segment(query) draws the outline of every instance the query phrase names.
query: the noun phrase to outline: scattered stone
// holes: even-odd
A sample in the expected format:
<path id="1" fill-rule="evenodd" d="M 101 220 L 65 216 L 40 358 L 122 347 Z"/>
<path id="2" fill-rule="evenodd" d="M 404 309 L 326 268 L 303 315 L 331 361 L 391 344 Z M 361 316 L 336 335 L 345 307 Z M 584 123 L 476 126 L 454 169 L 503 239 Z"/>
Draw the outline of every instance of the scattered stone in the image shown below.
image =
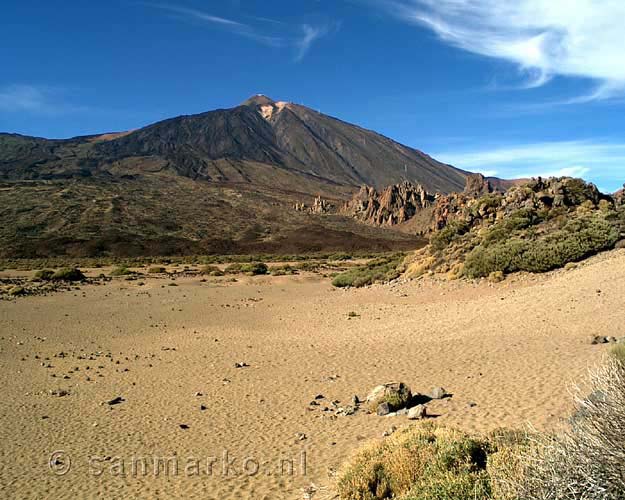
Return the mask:
<path id="1" fill-rule="evenodd" d="M 469 402 L 468 404 L 467 402 L 467 406 L 470 408 L 474 408 L 473 407 L 477 406 L 477 403 L 473 402 Z"/>
<path id="2" fill-rule="evenodd" d="M 424 419 L 427 415 L 426 405 L 418 405 L 409 409 L 407 415 L 409 420 L 419 420 Z"/>
<path id="3" fill-rule="evenodd" d="M 49 391 L 50 395 L 61 397 L 64 397 L 70 395 L 70 393 L 68 390 L 62 389 L 56 389 L 58 390 L 53 390 Z"/>
<path id="4" fill-rule="evenodd" d="M 609 337 L 597 335 L 595 335 L 590 337 L 590 344 L 593 345 L 604 344 L 609 342 Z"/>
<path id="5" fill-rule="evenodd" d="M 360 403 L 360 401 L 357 395 L 354 395 L 352 398 L 352 405 L 355 406 L 359 405 Z"/>
<path id="6" fill-rule="evenodd" d="M 179 424 L 180 429 L 185 430 L 189 429 L 190 427 L 189 425 L 185 424 Z"/>
<path id="7" fill-rule="evenodd" d="M 106 402 L 109 406 L 111 406 L 119 404 L 125 401 L 124 397 L 118 396 Z"/>
<path id="8" fill-rule="evenodd" d="M 245 362 L 238 362 L 234 364 L 235 368 L 245 368 L 251 366 Z"/>
<path id="9" fill-rule="evenodd" d="M 317 400 L 325 399 L 325 396 L 321 395 L 323 394 L 320 394 L 316 395 L 314 399 Z"/>
<path id="10" fill-rule="evenodd" d="M 297 434 L 296 432 L 296 437 L 298 441 L 302 441 L 307 439 L 307 437 L 305 433 L 298 432 Z"/>
<path id="11" fill-rule="evenodd" d="M 385 416 L 391 413 L 391 408 L 389 404 L 390 403 L 384 402 L 377 405 L 377 407 L 376 412 L 378 416 Z"/>
<path id="12" fill-rule="evenodd" d="M 443 399 L 447 394 L 447 393 L 444 388 L 440 387 L 436 387 L 432 389 L 430 393 L 430 397 L 433 399 Z"/>
<path id="13" fill-rule="evenodd" d="M 200 404 L 200 411 L 204 411 L 207 410 L 207 405 L 206 407 L 203 403 L 201 406 Z"/>
<path id="14" fill-rule="evenodd" d="M 383 432 L 383 437 L 387 437 L 393 434 L 397 430 L 396 426 L 391 426 L 390 428 Z"/>

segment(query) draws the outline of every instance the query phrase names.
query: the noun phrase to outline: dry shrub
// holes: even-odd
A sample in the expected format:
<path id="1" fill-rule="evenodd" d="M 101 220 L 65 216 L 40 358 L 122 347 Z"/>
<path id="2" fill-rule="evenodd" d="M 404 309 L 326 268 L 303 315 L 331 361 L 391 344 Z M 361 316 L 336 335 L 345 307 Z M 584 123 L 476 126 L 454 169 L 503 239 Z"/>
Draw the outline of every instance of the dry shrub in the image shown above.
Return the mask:
<path id="1" fill-rule="evenodd" d="M 373 500 L 395 498 L 405 500 L 469 500 L 489 498 L 489 482 L 485 469 L 488 444 L 483 440 L 477 439 L 459 431 L 440 427 L 428 423 L 402 429 L 384 441 L 372 443 L 362 448 L 340 472 L 337 485 L 340 498 L 344 500 Z"/>
<path id="2" fill-rule="evenodd" d="M 621 343 L 614 346 L 610 349 L 610 356 L 616 361 L 620 363 L 624 366 L 625 366 L 625 343 Z"/>
<path id="3" fill-rule="evenodd" d="M 406 273 L 406 277 L 411 278 L 416 278 L 421 276 L 426 273 L 432 268 L 436 261 L 435 257 L 431 256 L 424 256 L 420 258 L 413 261 L 407 265 Z"/>
<path id="4" fill-rule="evenodd" d="M 452 265 L 451 268 L 446 274 L 447 279 L 451 281 L 456 280 L 462 277 L 464 269 L 464 264 L 459 262 Z"/>
<path id="5" fill-rule="evenodd" d="M 570 430 L 554 436 L 545 436 L 536 440 L 531 448 L 520 456 L 525 474 L 514 484 L 518 500 L 622 500 L 625 496 L 625 364 L 612 357 L 601 367 L 590 374 L 592 391 L 588 397 L 577 397 L 578 411 L 571 420 L 572 425 Z"/>

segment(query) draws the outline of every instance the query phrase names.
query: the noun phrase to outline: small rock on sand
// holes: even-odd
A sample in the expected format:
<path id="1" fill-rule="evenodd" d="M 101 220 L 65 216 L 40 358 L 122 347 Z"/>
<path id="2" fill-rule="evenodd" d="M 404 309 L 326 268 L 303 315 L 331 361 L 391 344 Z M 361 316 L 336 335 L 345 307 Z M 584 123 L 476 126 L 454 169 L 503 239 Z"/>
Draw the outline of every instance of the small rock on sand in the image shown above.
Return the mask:
<path id="1" fill-rule="evenodd" d="M 419 420 L 425 418 L 427 415 L 426 405 L 418 405 L 413 407 L 408 410 L 408 419 L 413 420 Z"/>

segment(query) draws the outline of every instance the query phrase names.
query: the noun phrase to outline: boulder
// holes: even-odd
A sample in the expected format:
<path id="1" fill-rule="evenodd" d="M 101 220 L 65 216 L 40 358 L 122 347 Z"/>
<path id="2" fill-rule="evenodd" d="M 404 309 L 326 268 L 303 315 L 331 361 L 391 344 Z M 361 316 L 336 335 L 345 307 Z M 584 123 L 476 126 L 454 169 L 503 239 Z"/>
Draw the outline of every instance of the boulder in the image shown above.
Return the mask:
<path id="1" fill-rule="evenodd" d="M 370 392 L 366 399 L 366 403 L 370 410 L 377 412 L 380 405 L 386 403 L 390 412 L 398 410 L 407 406 L 412 397 L 412 393 L 407 385 L 401 382 L 392 382 L 377 386 Z"/>

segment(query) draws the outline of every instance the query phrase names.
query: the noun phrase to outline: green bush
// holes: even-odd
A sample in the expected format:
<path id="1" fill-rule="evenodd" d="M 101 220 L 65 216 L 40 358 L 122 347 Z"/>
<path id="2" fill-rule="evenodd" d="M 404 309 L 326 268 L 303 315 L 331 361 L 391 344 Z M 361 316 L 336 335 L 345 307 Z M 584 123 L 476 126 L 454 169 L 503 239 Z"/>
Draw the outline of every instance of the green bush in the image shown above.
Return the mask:
<path id="1" fill-rule="evenodd" d="M 562 267 L 568 263 L 577 261 L 614 246 L 619 236 L 616 230 L 603 217 L 589 216 L 568 221 L 563 228 L 534 239 L 524 239 L 516 237 L 495 243 L 478 245 L 466 256 L 464 271 L 465 275 L 472 278 L 484 277 L 497 270 L 506 273 L 518 271 L 543 272 Z"/>
<path id="2" fill-rule="evenodd" d="M 430 242 L 432 249 L 436 251 L 444 250 L 447 247 L 456 239 L 460 236 L 466 233 L 469 229 L 469 225 L 464 222 L 459 222 L 455 221 L 448 224 L 442 229 L 432 235 Z"/>
<path id="3" fill-rule="evenodd" d="M 51 280 L 58 281 L 67 281 L 71 282 L 78 281 L 82 281 L 86 279 L 83 273 L 79 269 L 75 268 L 61 268 L 54 273 L 51 277 Z"/>
<path id="4" fill-rule="evenodd" d="M 398 267 L 403 260 L 403 255 L 384 258 L 375 259 L 365 265 L 355 267 L 337 275 L 331 283 L 336 287 L 360 287 L 369 285 L 375 283 L 387 282 L 396 278 L 400 275 Z"/>
<path id="5" fill-rule="evenodd" d="M 166 272 L 166 268 L 161 266 L 152 266 L 148 268 L 147 272 L 150 274 L 162 274 Z"/>

